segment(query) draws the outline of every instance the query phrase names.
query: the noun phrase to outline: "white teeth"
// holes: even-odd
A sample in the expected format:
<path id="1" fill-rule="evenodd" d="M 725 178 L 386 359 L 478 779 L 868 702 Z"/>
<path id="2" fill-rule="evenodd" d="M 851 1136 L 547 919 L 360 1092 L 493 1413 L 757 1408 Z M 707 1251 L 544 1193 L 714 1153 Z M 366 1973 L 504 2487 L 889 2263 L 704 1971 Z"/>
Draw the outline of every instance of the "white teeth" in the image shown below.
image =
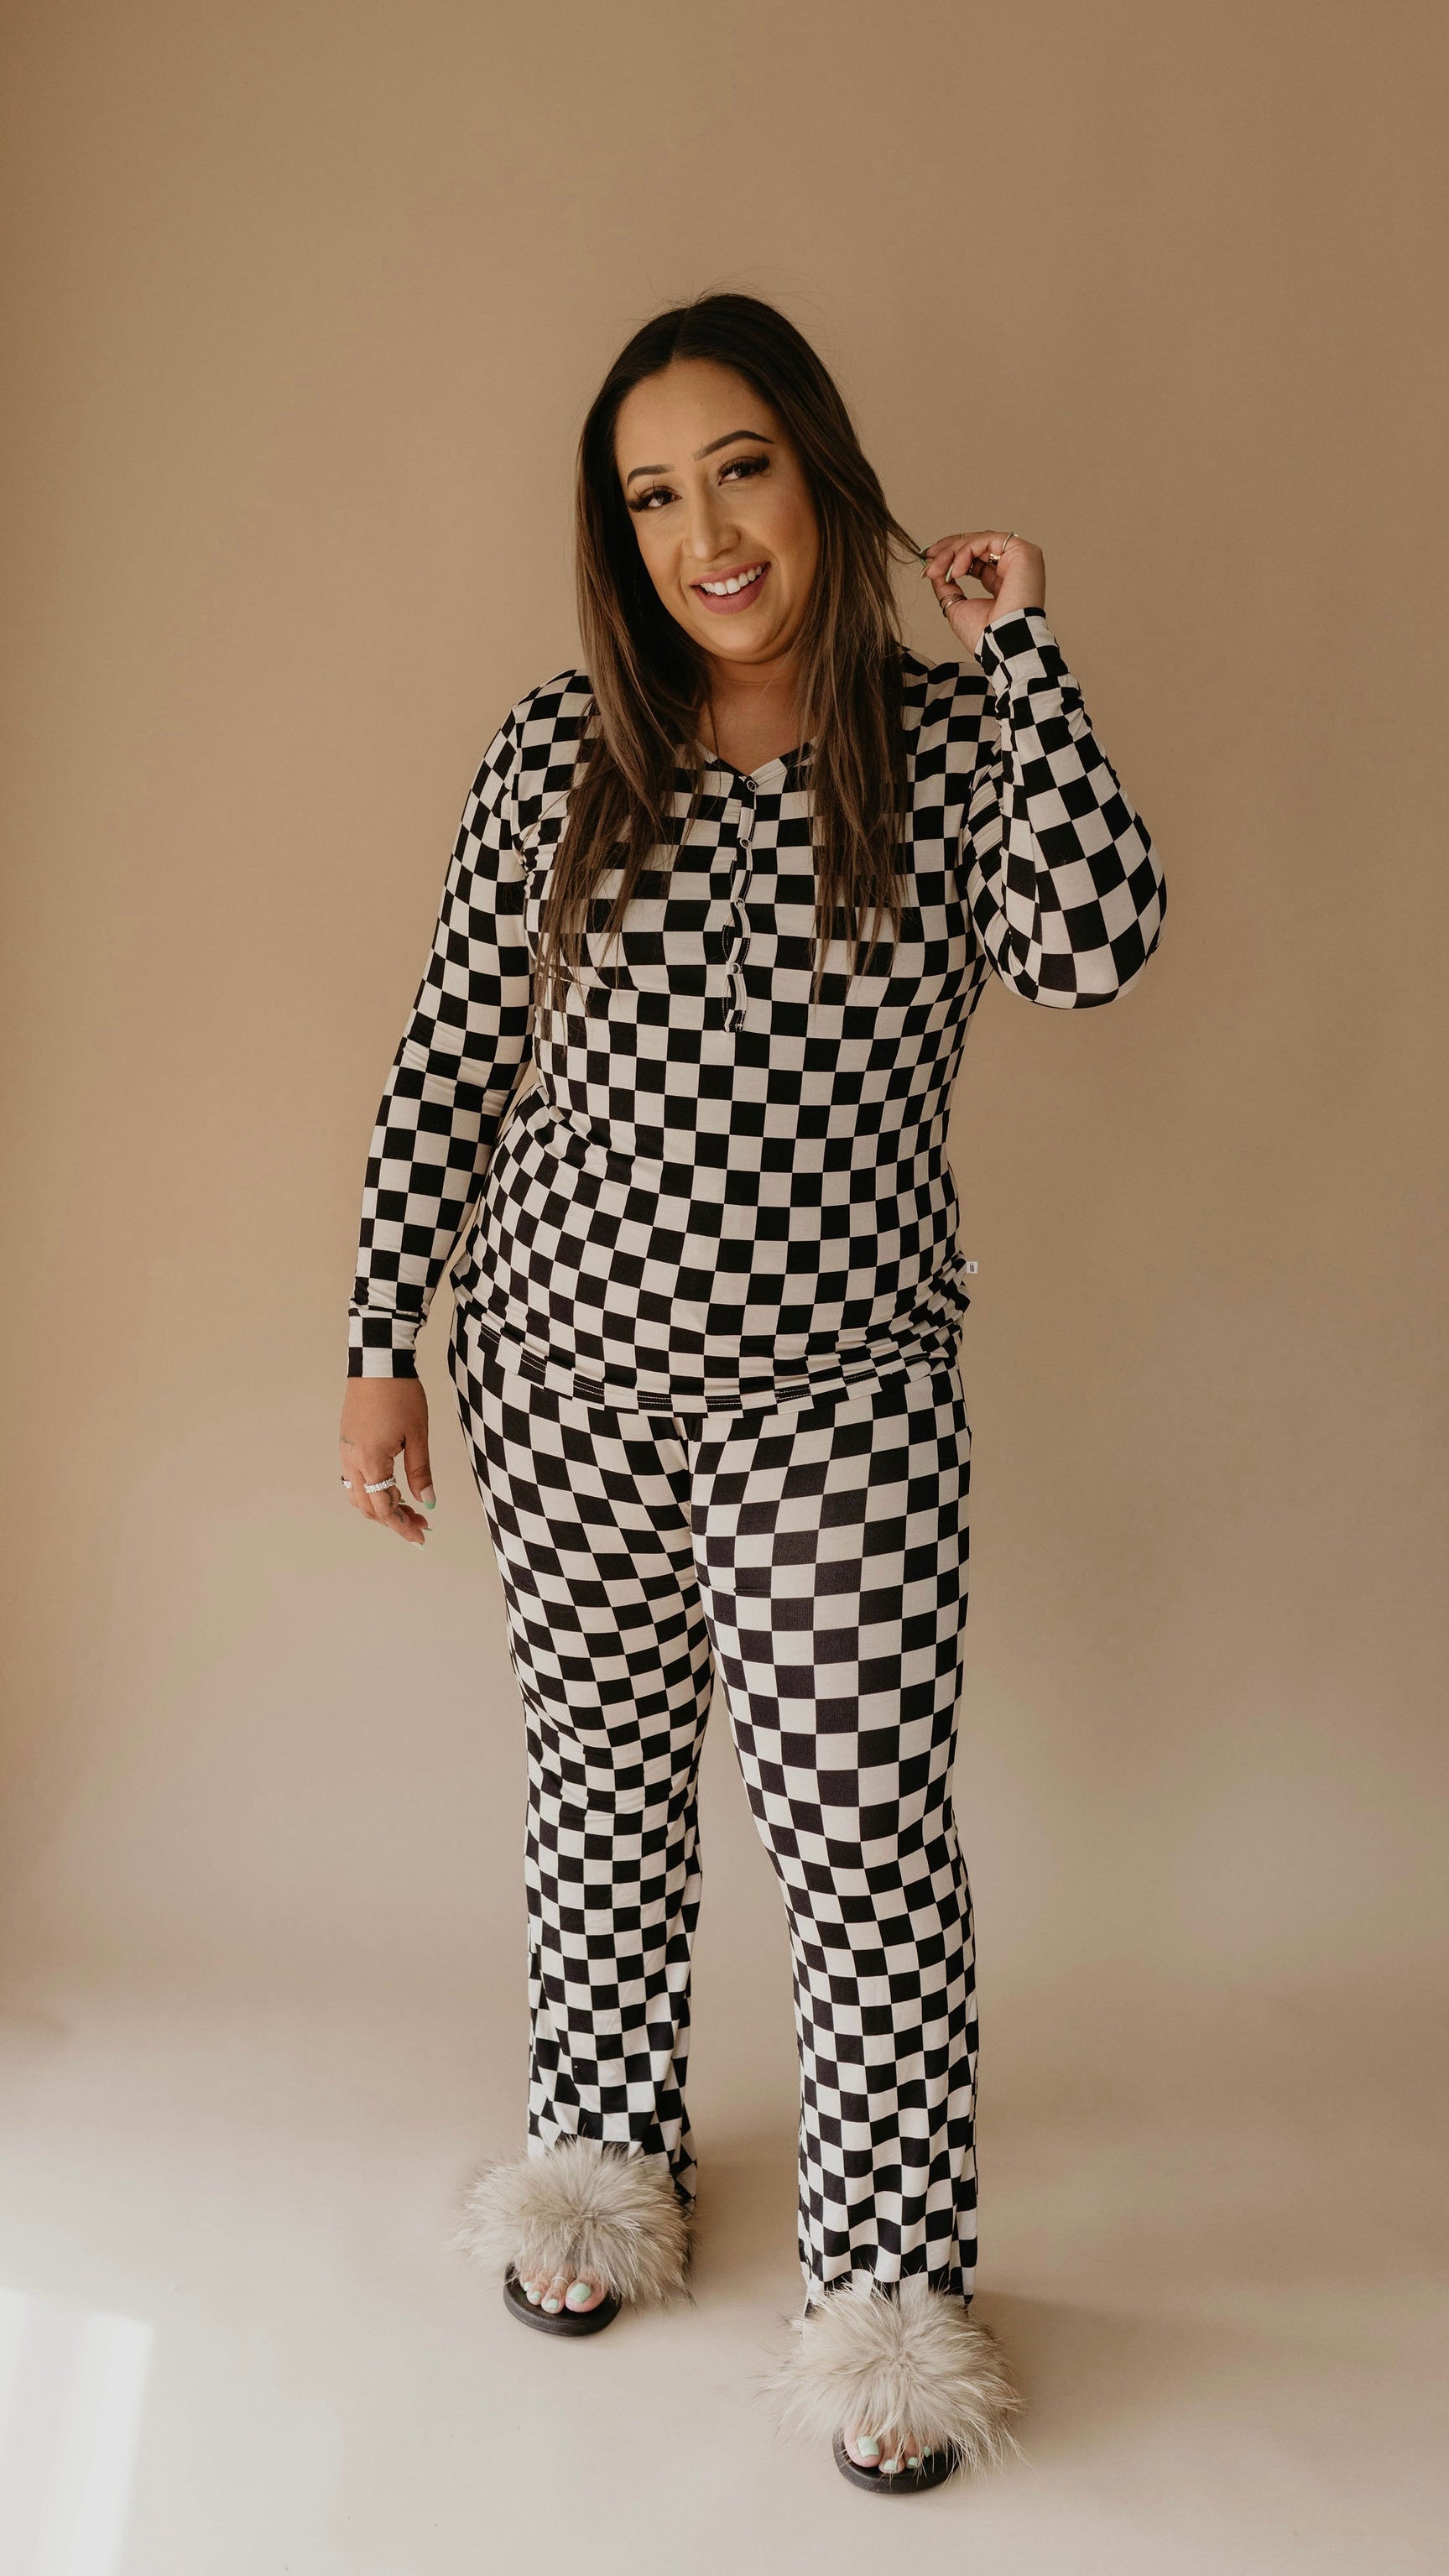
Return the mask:
<path id="1" fill-rule="evenodd" d="M 732 577 L 722 582 L 704 582 L 698 586 L 711 596 L 732 596 L 748 586 L 762 574 L 764 567 L 758 564 L 739 576 Z"/>

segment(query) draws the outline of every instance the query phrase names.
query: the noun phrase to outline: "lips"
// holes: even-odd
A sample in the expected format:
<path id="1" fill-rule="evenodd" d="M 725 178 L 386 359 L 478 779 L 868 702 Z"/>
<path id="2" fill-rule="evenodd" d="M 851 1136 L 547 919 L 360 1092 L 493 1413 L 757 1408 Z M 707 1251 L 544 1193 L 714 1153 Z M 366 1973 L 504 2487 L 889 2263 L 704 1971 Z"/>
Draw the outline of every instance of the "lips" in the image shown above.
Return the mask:
<path id="1" fill-rule="evenodd" d="M 694 594 L 705 609 L 715 614 L 738 613 L 752 605 L 760 595 L 770 564 L 758 560 L 748 561 L 709 577 L 711 584 L 741 583 L 739 588 L 726 591 L 697 582 L 691 585 Z"/>

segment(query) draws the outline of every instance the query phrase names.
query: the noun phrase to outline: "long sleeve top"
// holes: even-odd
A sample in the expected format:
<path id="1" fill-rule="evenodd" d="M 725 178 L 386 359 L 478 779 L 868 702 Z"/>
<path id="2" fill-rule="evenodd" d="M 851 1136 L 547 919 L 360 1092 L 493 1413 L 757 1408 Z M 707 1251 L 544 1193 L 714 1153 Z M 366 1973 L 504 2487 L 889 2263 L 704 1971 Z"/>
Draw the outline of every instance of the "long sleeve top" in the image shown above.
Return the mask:
<path id="1" fill-rule="evenodd" d="M 744 774 L 715 759 L 693 823 L 682 769 L 656 867 L 646 871 L 613 941 L 602 932 L 617 876 L 600 877 L 578 983 L 532 1041 L 537 1077 L 497 1135 L 529 1051 L 530 993 L 542 901 L 592 700 L 587 674 L 569 669 L 520 698 L 489 745 L 463 812 L 428 958 L 384 1091 L 369 1152 L 348 1342 L 351 1375 L 415 1375 L 415 1342 L 444 1269 L 514 1370 L 563 1393 L 634 1410 L 738 1409 L 869 1385 L 922 1359 L 949 1365 L 968 1298 L 945 1132 L 969 1017 L 993 972 L 1016 994 L 1049 1007 L 1086 1009 L 1115 999 L 1135 981 L 1160 938 L 1166 892 L 1154 849 L 1095 733 L 1043 610 L 1027 607 L 988 624 L 973 667 L 903 658 L 909 804 L 899 936 L 866 974 L 836 945 L 811 995 L 815 914 L 807 745 Z"/>

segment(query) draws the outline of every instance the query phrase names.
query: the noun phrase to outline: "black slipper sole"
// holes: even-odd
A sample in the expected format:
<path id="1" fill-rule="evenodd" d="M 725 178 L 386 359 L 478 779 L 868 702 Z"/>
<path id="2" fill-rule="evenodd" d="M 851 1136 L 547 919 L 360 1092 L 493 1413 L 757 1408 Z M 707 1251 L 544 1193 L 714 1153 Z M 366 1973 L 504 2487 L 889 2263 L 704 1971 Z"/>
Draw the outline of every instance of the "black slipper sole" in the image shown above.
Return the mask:
<path id="1" fill-rule="evenodd" d="M 843 2435 L 837 2431 L 833 2446 L 836 2465 L 849 2480 L 875 2493 L 890 2495 L 909 2494 L 940 2485 L 952 2475 L 958 2464 L 958 2455 L 951 2446 L 933 2451 L 917 2470 L 903 2469 L 887 2475 L 877 2468 L 868 2468 L 854 2461 L 845 2446 Z"/>
<path id="2" fill-rule="evenodd" d="M 505 2274 L 503 2286 L 504 2302 L 510 2313 L 522 2322 L 540 2331 L 567 2336 L 579 2336 L 597 2333 L 610 2324 L 618 2314 L 623 2302 L 611 2292 L 593 2309 L 581 2312 L 562 2309 L 553 2315 L 530 2303 L 519 2285 L 516 2273 L 510 2268 Z"/>

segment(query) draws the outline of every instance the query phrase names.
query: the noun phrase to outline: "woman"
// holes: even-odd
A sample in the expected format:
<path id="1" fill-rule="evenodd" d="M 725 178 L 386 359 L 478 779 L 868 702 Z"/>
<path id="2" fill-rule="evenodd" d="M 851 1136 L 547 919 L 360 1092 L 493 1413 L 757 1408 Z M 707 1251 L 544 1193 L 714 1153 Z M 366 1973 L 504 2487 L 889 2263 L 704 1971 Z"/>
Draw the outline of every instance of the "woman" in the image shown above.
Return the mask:
<path id="1" fill-rule="evenodd" d="M 829 374 L 790 323 L 755 299 L 720 294 L 658 316 L 623 349 L 583 427 L 577 486 L 578 599 L 586 661 L 521 697 L 490 744 L 464 811 L 428 964 L 384 1094 L 367 1170 L 340 1457 L 353 1506 L 414 1545 L 434 1504 L 414 1339 L 459 1236 L 450 1367 L 499 1566 L 527 1728 L 530 2071 L 526 2154 L 475 2183 L 467 2234 L 519 2318 L 558 2332 L 598 2331 L 625 2300 L 664 2297 L 684 2282 L 697 2173 L 686 2105 L 691 1945 L 700 1894 L 696 1770 L 716 1670 L 752 1808 L 786 1900 L 801 2070 L 799 2249 L 807 2300 L 776 2388 L 785 2421 L 827 2435 L 847 2477 L 900 2495 L 1003 2453 L 1017 2401 L 1002 2355 L 969 2313 L 976 2255 L 972 1919 L 950 1796 L 967 1584 L 968 1427 L 956 1356 L 966 1296 L 945 1127 L 967 1021 L 992 971 L 1028 1000 L 1087 1008 L 1124 991 L 1157 943 L 1165 896 L 1153 850 L 1095 736 L 1045 617 L 1043 555 L 1015 531 L 943 536 L 919 557 L 955 637 L 980 663 L 928 665 L 899 642 L 890 559 L 920 552 L 892 517 Z"/>

